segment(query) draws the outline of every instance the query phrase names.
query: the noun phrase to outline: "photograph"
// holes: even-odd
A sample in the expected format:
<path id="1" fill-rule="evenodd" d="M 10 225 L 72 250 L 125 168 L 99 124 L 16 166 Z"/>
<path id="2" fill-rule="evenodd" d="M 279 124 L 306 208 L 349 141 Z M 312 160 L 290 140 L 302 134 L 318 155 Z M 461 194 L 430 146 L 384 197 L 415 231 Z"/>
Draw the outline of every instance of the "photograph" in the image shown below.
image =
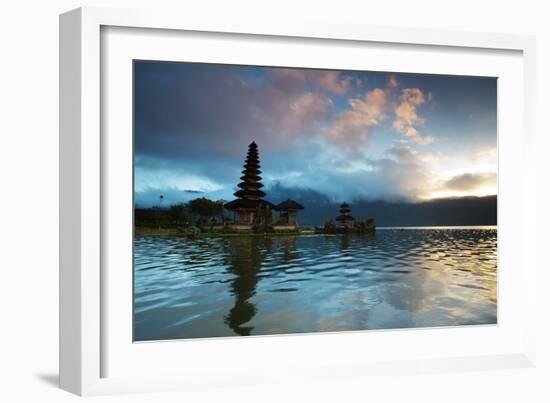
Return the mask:
<path id="1" fill-rule="evenodd" d="M 497 205 L 498 181 L 497 122 L 497 78 L 408 72 L 241 65 L 133 59 L 133 342 L 207 338 L 407 329 L 497 324 Z"/>

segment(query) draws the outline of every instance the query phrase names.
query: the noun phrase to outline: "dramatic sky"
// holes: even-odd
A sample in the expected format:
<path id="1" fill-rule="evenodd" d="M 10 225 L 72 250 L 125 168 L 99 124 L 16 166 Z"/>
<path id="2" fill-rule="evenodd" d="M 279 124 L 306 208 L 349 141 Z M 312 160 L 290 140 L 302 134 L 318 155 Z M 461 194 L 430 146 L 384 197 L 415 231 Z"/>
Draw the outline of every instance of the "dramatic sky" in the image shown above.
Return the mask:
<path id="1" fill-rule="evenodd" d="M 446 197 L 479 196 L 497 194 L 496 78 L 486 78 L 408 74 L 377 72 L 339 71 L 203 64 L 136 61 L 134 70 L 135 188 L 136 205 L 144 207 L 156 205 L 162 193 L 166 205 L 204 196 L 214 199 L 231 200 L 240 176 L 248 144 L 254 140 L 258 145 L 265 187 L 270 201 L 269 188 L 278 185 L 287 188 L 315 190 L 335 201 L 371 200 L 414 201 Z"/>

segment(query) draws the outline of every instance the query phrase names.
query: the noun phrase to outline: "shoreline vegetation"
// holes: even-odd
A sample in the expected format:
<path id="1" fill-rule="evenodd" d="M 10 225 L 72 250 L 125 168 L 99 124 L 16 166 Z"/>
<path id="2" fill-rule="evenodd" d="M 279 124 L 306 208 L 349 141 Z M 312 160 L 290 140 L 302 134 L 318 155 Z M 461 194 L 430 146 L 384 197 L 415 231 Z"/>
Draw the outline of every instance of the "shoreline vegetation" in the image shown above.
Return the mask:
<path id="1" fill-rule="evenodd" d="M 138 226 L 134 226 L 134 236 L 167 236 L 182 237 L 194 239 L 207 238 L 224 238 L 247 237 L 278 237 L 293 236 L 316 235 L 337 235 L 356 234 L 358 235 L 371 234 L 375 232 L 375 228 L 362 232 L 352 228 L 346 230 L 332 231 L 326 231 L 322 228 L 289 230 L 280 230 L 269 232 L 255 232 L 251 230 L 231 231 L 210 231 L 206 230 L 195 233 L 186 232 L 179 228 L 166 228 Z"/>
<path id="2" fill-rule="evenodd" d="M 148 209 L 135 208 L 134 213 L 134 236 L 174 236 L 192 238 L 201 238 L 216 237 L 220 238 L 243 237 L 270 237 L 308 235 L 315 234 L 365 234 L 374 232 L 376 227 L 372 218 L 365 219 L 359 218 L 355 219 L 349 215 L 349 205 L 344 210 L 345 217 L 340 216 L 335 219 L 327 219 L 323 226 L 302 226 L 296 225 L 288 226 L 284 219 L 274 217 L 271 222 L 255 223 L 245 228 L 235 229 L 233 221 L 227 216 L 223 206 L 223 201 L 214 201 L 204 198 L 192 200 L 186 204 L 182 203 L 165 208 L 158 206 Z"/>
<path id="3" fill-rule="evenodd" d="M 233 233 L 227 232 L 223 233 L 217 232 L 206 232 L 199 234 L 195 238 L 220 237 L 224 238 L 249 236 L 252 237 L 259 237 L 272 236 L 274 237 L 314 235 L 332 235 L 328 233 L 317 232 L 313 229 L 308 228 L 297 231 L 280 232 L 272 233 L 257 233 L 249 232 Z M 374 231 L 368 232 L 365 234 L 372 234 L 379 230 L 384 231 L 431 230 L 438 229 L 473 230 L 497 230 L 497 225 L 474 225 L 434 226 L 429 225 L 425 226 L 404 226 L 376 227 Z M 177 230 L 176 228 L 164 228 L 141 226 L 134 226 L 134 236 L 169 236 L 188 237 L 189 235 Z M 333 235 L 344 234 L 343 232 L 340 233 L 333 233 Z"/>
<path id="4" fill-rule="evenodd" d="M 134 236 L 170 236 L 192 238 L 222 238 L 245 237 L 267 237 L 290 236 L 308 235 L 315 234 L 315 230 L 298 230 L 288 231 L 266 232 L 241 231 L 235 232 L 207 231 L 203 231 L 196 233 L 189 233 L 177 228 L 164 228 L 135 226 L 134 231 Z"/>

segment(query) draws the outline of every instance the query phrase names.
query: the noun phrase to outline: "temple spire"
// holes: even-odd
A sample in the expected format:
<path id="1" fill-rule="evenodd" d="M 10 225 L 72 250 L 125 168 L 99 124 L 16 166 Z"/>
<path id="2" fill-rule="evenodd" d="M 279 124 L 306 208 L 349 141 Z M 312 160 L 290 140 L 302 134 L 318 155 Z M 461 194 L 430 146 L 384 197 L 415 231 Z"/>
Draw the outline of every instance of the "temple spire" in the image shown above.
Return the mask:
<path id="1" fill-rule="evenodd" d="M 243 176 L 240 178 L 242 182 L 238 184 L 239 190 L 233 194 L 237 197 L 246 200 L 258 200 L 265 196 L 265 193 L 259 189 L 264 185 L 260 182 L 262 178 L 258 175 L 261 173 L 260 168 L 260 164 L 258 152 L 258 148 L 255 142 L 252 142 L 249 146 L 247 155 L 243 169 Z"/>

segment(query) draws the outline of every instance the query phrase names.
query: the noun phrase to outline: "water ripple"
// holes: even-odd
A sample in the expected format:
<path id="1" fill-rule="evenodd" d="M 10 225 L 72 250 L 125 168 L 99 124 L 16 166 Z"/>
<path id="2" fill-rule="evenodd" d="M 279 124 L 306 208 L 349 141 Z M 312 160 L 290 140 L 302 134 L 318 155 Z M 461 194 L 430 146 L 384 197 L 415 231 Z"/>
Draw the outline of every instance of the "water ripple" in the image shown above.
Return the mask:
<path id="1" fill-rule="evenodd" d="M 134 323 L 136 340 L 147 340 L 258 334 L 271 334 L 385 328 L 458 325 L 496 322 L 497 229 L 455 229 L 380 230 L 372 237 L 326 235 L 261 238 L 251 237 L 190 240 L 176 237 L 136 237 L 135 242 L 135 317 Z"/>

